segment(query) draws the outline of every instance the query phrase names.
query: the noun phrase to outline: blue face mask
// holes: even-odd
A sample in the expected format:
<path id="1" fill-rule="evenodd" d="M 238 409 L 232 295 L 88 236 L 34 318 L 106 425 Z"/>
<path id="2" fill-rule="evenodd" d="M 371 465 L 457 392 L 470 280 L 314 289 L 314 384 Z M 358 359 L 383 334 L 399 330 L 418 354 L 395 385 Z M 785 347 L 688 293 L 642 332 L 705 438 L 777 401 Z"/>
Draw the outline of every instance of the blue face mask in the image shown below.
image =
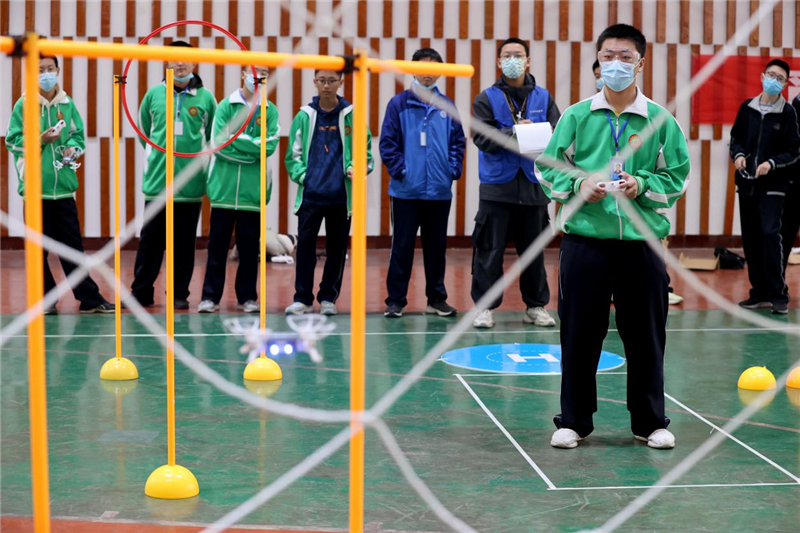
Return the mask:
<path id="1" fill-rule="evenodd" d="M 620 92 L 629 87 L 635 81 L 635 64 L 623 63 L 619 59 L 609 62 L 601 62 L 601 78 L 605 84 L 613 91 Z"/>
<path id="2" fill-rule="evenodd" d="M 253 75 L 252 74 L 248 74 L 245 79 L 245 86 L 250 93 L 255 93 L 255 80 Z"/>
<path id="3" fill-rule="evenodd" d="M 603 77 L 596 79 L 596 87 L 598 91 L 602 90 L 604 86 L 604 82 L 602 78 Z"/>
<path id="4" fill-rule="evenodd" d="M 437 87 L 437 83 L 435 82 L 429 86 L 424 85 L 415 78 L 414 79 L 412 83 L 415 84 L 420 87 L 428 90 L 432 90 Z"/>
<path id="5" fill-rule="evenodd" d="M 41 89 L 45 91 L 49 91 L 53 89 L 57 82 L 57 75 L 54 73 L 43 73 L 39 75 L 39 85 Z"/>
<path id="6" fill-rule="evenodd" d="M 763 90 L 768 94 L 774 96 L 780 94 L 783 89 L 783 85 L 776 80 L 765 76 L 762 82 Z"/>
<path id="7" fill-rule="evenodd" d="M 189 73 L 188 75 L 183 77 L 175 76 L 173 78 L 175 82 L 177 82 L 182 83 L 187 82 L 194 78 L 194 74 L 193 73 Z"/>

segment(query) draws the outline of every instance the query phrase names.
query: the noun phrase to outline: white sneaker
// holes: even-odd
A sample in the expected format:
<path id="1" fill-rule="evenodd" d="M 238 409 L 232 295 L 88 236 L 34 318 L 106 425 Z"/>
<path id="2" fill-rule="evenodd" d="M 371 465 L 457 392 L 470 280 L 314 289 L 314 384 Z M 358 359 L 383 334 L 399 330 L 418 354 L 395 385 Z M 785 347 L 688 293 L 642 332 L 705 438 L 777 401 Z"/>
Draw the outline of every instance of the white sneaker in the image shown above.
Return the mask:
<path id="1" fill-rule="evenodd" d="M 335 304 L 332 302 L 327 301 L 323 301 L 320 305 L 320 314 L 327 316 L 332 316 L 337 314 L 337 310 Z"/>
<path id="2" fill-rule="evenodd" d="M 523 322 L 543 327 L 551 327 L 555 326 L 555 321 L 543 307 L 535 307 L 533 308 L 527 308 L 523 316 Z"/>
<path id="3" fill-rule="evenodd" d="M 675 438 L 673 434 L 666 429 L 657 429 L 646 438 L 640 436 L 634 435 L 635 439 L 646 442 L 649 447 L 656 449 L 671 449 L 675 447 Z"/>
<path id="4" fill-rule="evenodd" d="M 493 311 L 488 309 L 480 311 L 476 318 L 474 319 L 473 323 L 473 327 L 477 328 L 486 329 L 493 328 L 495 324 L 493 317 Z"/>
<path id="5" fill-rule="evenodd" d="M 202 300 L 198 306 L 197 311 L 199 313 L 213 313 L 219 310 L 219 306 L 210 300 Z"/>
<path id="6" fill-rule="evenodd" d="M 306 305 L 301 302 L 295 302 L 289 306 L 285 310 L 285 315 L 301 315 L 315 312 L 314 311 L 313 306 Z"/>
<path id="7" fill-rule="evenodd" d="M 674 293 L 675 292 L 669 292 L 668 295 L 668 304 L 671 305 L 675 305 L 679 304 L 683 302 L 683 297 Z"/>
<path id="8" fill-rule="evenodd" d="M 236 307 L 246 313 L 260 313 L 260 305 L 254 300 L 248 300 L 244 304 L 240 304 Z"/>
<path id="9" fill-rule="evenodd" d="M 567 428 L 561 428 L 554 432 L 551 438 L 550 445 L 557 448 L 570 449 L 577 447 L 579 441 L 583 440 L 574 430 Z"/>

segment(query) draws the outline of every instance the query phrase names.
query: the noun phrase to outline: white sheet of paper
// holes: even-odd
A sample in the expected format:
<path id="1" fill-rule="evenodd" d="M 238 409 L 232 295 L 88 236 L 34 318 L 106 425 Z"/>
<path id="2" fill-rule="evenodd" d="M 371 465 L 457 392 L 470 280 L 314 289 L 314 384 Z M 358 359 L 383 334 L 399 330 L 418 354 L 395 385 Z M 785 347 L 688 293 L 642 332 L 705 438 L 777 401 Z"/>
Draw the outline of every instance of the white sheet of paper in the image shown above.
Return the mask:
<path id="1" fill-rule="evenodd" d="M 515 133 L 521 154 L 541 154 L 547 146 L 552 136 L 552 129 L 548 121 L 543 123 L 523 124 L 514 125 Z"/>

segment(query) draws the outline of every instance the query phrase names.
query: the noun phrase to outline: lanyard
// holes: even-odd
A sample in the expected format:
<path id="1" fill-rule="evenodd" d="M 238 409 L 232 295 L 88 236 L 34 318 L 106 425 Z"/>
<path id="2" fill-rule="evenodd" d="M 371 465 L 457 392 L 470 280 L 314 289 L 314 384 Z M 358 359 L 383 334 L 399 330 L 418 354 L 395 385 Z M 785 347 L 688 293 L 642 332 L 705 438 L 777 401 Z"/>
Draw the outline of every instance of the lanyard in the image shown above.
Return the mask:
<path id="1" fill-rule="evenodd" d="M 606 112 L 607 117 L 612 134 L 613 139 L 615 144 L 615 149 L 618 154 L 620 151 L 619 144 L 619 140 L 627 125 L 629 119 L 626 119 L 619 131 L 615 131 L 615 127 L 613 122 L 608 112 Z"/>
<path id="2" fill-rule="evenodd" d="M 528 95 L 523 102 L 522 108 L 519 107 L 514 99 L 504 92 L 505 96 L 515 124 L 522 120 L 523 110 L 527 108 Z"/>
<path id="3" fill-rule="evenodd" d="M 178 99 L 178 102 L 176 112 L 176 118 L 180 120 L 180 111 L 183 99 L 185 96 L 188 89 L 188 84 L 187 87 L 182 90 Z"/>

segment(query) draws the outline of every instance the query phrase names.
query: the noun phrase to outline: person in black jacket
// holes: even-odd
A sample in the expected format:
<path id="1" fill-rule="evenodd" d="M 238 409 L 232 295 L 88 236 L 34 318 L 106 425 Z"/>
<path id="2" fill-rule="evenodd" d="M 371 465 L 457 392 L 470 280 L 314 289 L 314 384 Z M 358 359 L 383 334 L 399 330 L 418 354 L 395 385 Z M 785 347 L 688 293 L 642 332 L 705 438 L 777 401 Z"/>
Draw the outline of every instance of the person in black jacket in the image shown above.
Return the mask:
<path id="1" fill-rule="evenodd" d="M 503 73 L 494 85 L 478 95 L 473 104 L 474 120 L 492 128 L 508 141 L 500 143 L 474 129 L 473 141 L 479 150 L 479 205 L 473 233 L 473 276 L 471 294 L 473 301 L 477 303 L 494 283 L 503 275 L 503 257 L 507 243 L 513 239 L 518 255 L 522 254 L 540 233 L 548 228 L 549 218 L 547 207 L 549 200 L 542 190 L 536 178 L 532 159 L 520 155 L 514 133 L 514 125 L 547 121 L 554 128 L 560 117 L 560 112 L 552 96 L 543 88 L 537 85 L 535 79 L 528 71 L 530 63 L 528 44 L 519 38 L 509 38 L 499 46 L 497 62 Z M 555 321 L 544 308 L 550 297 L 546 276 L 543 253 L 520 275 L 520 289 L 527 308 L 523 317 L 524 322 L 540 326 L 555 326 Z M 476 328 L 490 328 L 494 326 L 492 310 L 501 304 L 502 296 L 479 313 L 473 324 Z"/>
<path id="2" fill-rule="evenodd" d="M 789 65 L 779 58 L 769 62 L 762 76 L 763 91 L 760 95 L 742 103 L 731 131 L 730 154 L 736 169 L 736 184 L 738 188 L 743 244 L 751 286 L 750 297 L 738 304 L 747 309 L 770 308 L 774 314 L 786 314 L 788 310 L 788 291 L 784 278 L 781 220 L 786 195 L 790 188 L 790 166 L 800 160 L 800 138 L 796 111 L 781 95 L 789 76 Z"/>
<path id="3" fill-rule="evenodd" d="M 783 248 L 783 265 L 784 277 L 788 264 L 788 259 L 795 241 L 800 230 L 800 164 L 796 164 L 789 172 L 790 187 L 785 198 L 781 226 L 781 232 Z M 798 117 L 798 127 L 800 130 L 800 94 L 792 100 L 792 105 L 795 110 Z"/>

